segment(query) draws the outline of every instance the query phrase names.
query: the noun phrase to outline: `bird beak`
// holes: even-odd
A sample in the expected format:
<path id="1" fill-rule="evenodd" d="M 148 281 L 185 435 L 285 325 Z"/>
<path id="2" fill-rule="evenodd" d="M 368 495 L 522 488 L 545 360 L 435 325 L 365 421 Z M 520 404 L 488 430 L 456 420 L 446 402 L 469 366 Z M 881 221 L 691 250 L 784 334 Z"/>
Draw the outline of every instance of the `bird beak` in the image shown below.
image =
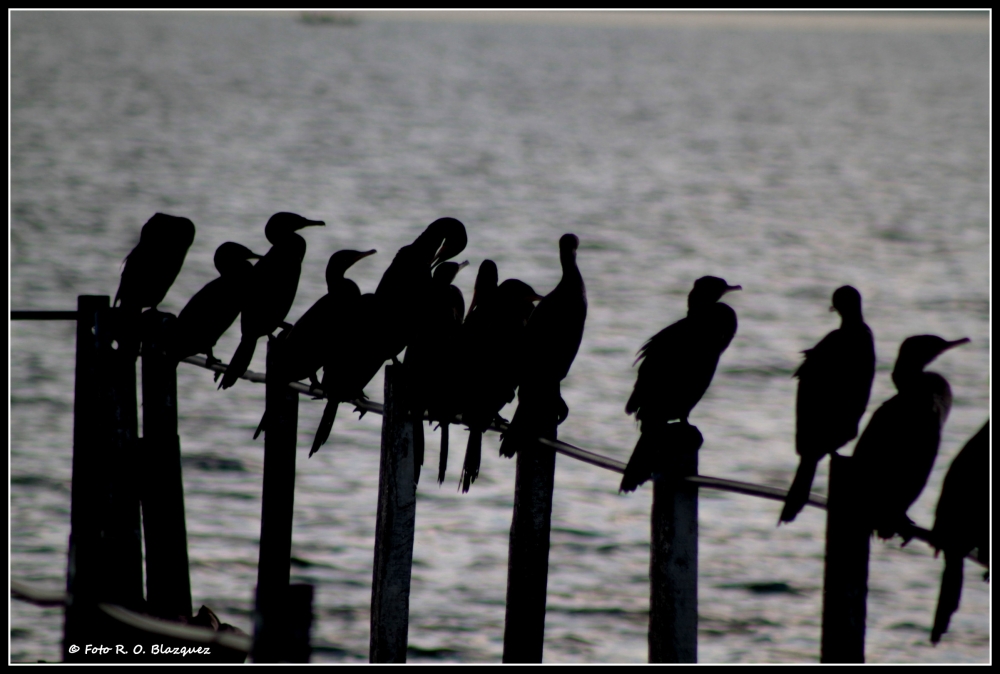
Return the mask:
<path id="1" fill-rule="evenodd" d="M 251 252 L 247 257 L 247 259 L 261 259 L 262 256 L 259 255 Z"/>
<path id="2" fill-rule="evenodd" d="M 727 287 L 724 294 L 733 291 L 742 290 L 742 286 L 738 285 L 730 286 L 727 285 Z"/>
<path id="3" fill-rule="evenodd" d="M 377 250 L 373 249 L 372 250 L 361 253 L 358 255 L 356 261 L 375 254 L 377 253 Z"/>
<path id="4" fill-rule="evenodd" d="M 467 260 L 459 264 L 458 270 L 460 271 L 462 269 L 469 265 L 469 261 Z"/>
<path id="5" fill-rule="evenodd" d="M 295 229 L 298 230 L 306 227 L 313 226 L 325 226 L 325 222 L 316 220 L 303 219 L 302 223 L 298 225 Z"/>
<path id="6" fill-rule="evenodd" d="M 944 350 L 946 350 L 971 342 L 971 338 L 963 338 L 948 342 Z"/>
<path id="7" fill-rule="evenodd" d="M 532 294 L 528 296 L 532 302 L 541 301 L 545 297 L 537 294 Z"/>
<path id="8" fill-rule="evenodd" d="M 831 305 L 829 308 L 829 312 L 835 312 L 836 310 L 836 308 L 835 307 Z"/>

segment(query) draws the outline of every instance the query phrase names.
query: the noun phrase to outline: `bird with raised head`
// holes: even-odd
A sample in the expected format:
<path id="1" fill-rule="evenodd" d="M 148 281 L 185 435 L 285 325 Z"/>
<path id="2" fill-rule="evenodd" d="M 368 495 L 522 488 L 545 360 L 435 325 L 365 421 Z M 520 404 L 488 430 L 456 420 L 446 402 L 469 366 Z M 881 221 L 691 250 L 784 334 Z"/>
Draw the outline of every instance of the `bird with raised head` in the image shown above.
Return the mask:
<path id="1" fill-rule="evenodd" d="M 939 447 L 942 429 L 950 410 L 953 395 L 946 379 L 937 373 L 927 372 L 923 369 L 944 351 L 969 342 L 968 338 L 948 341 L 932 334 L 908 337 L 901 345 L 892 375 L 898 393 L 876 410 L 855 446 L 853 457 L 859 480 L 859 497 L 862 501 L 866 527 L 876 532 L 880 538 L 887 539 L 898 533 L 906 540 L 912 537 L 912 523 L 906 516 L 907 510 L 922 492 L 932 469 Z"/>
<path id="2" fill-rule="evenodd" d="M 567 375 L 581 344 L 587 312 L 587 300 L 584 282 L 576 261 L 579 239 L 575 234 L 567 233 L 560 238 L 559 246 L 562 277 L 556 287 L 538 303 L 525 326 L 518 370 L 518 406 L 501 443 L 500 455 L 511 458 L 519 451 L 533 449 L 538 438 L 555 439 L 557 428 L 568 416 L 569 410 L 560 393 L 560 383 Z"/>
<path id="3" fill-rule="evenodd" d="M 273 333 L 283 322 L 294 301 L 301 271 L 301 264 L 306 252 L 306 241 L 295 232 L 307 227 L 326 225 L 323 221 L 309 220 L 297 214 L 281 212 L 271 216 L 265 227 L 265 236 L 272 245 L 268 252 L 254 266 L 247 283 L 247 301 L 241 314 L 241 341 L 222 378 L 219 388 L 228 389 L 246 372 L 254 353 L 257 341 L 262 335 L 274 339 Z"/>

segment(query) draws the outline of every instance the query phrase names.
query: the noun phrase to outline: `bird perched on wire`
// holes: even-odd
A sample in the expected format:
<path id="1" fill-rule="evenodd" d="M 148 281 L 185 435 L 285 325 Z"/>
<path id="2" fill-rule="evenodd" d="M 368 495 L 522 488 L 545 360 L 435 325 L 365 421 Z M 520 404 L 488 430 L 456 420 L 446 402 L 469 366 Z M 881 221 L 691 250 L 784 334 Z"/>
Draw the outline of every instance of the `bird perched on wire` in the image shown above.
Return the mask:
<path id="1" fill-rule="evenodd" d="M 492 261 L 487 260 L 481 265 L 475 288 L 474 303 L 462 328 L 461 355 L 464 373 L 460 386 L 462 421 L 470 428 L 461 479 L 461 489 L 466 493 L 478 476 L 481 463 L 482 437 L 485 430 L 495 421 L 501 421 L 499 413 L 503 406 L 513 400 L 518 383 L 518 364 L 521 359 L 524 329 L 534 309 L 534 302 L 543 299 L 529 285 L 517 279 L 507 279 L 497 287 L 497 267 Z"/>
<path id="2" fill-rule="evenodd" d="M 423 413 L 427 412 L 430 419 L 438 420 L 441 428 L 441 450 L 438 475 L 440 484 L 443 480 L 447 462 L 450 419 L 456 414 L 459 358 L 459 339 L 465 308 L 464 296 L 452 282 L 459 271 L 468 265 L 467 261 L 460 263 L 447 261 L 439 263 L 434 270 L 431 284 L 424 300 L 424 308 L 419 317 L 420 325 L 406 351 L 404 363 L 408 380 L 408 405 L 412 423 L 415 458 L 415 480 L 419 480 L 420 467 L 423 463 L 424 451 Z"/>
<path id="3" fill-rule="evenodd" d="M 123 321 L 118 333 L 120 352 L 134 359 L 139 352 L 138 316 L 144 308 L 155 308 L 163 299 L 180 271 L 188 250 L 194 239 L 196 226 L 187 218 L 157 213 L 142 226 L 139 242 L 125 258 L 120 283 L 114 303 L 136 319 Z"/>
<path id="4" fill-rule="evenodd" d="M 737 319 L 734 309 L 719 301 L 727 292 L 743 289 L 738 285 L 730 286 L 724 279 L 706 275 L 696 280 L 688 298 L 688 315 L 650 338 L 641 348 L 636 362 L 641 361 L 635 386 L 625 408 L 627 414 L 634 414 L 641 425 L 641 434 L 620 485 L 620 491 L 633 491 L 656 471 L 656 457 L 670 441 L 680 441 L 693 447 L 701 445 L 701 432 L 668 427 L 668 422 L 677 421 L 688 427 L 688 415 L 704 394 L 711 382 L 721 355 L 732 341 L 737 329 Z"/>
<path id="5" fill-rule="evenodd" d="M 432 267 L 459 254 L 468 243 L 464 225 L 455 218 L 440 218 L 429 225 L 414 242 L 401 248 L 383 275 L 375 293 L 361 296 L 352 350 L 324 366 L 323 387 L 327 402 L 310 451 L 310 457 L 327 441 L 332 430 L 339 403 L 363 397 L 363 389 L 388 359 L 396 360 L 397 355 L 410 343 L 419 325 L 421 301 L 429 294 Z"/>
<path id="6" fill-rule="evenodd" d="M 190 299 L 178 316 L 170 349 L 171 356 L 178 361 L 199 353 L 206 354 L 208 364 L 222 362 L 214 356 L 212 350 L 221 336 L 235 321 L 242 310 L 248 281 L 253 268 L 250 260 L 261 258 L 246 247 L 234 242 L 225 242 L 216 249 L 214 264 L 220 276 L 207 284 Z"/>
<path id="7" fill-rule="evenodd" d="M 320 387 L 317 372 L 333 354 L 348 346 L 345 338 L 350 334 L 352 324 L 357 318 L 360 290 L 355 282 L 345 277 L 346 271 L 358 261 L 376 253 L 375 249 L 367 251 L 342 250 L 331 255 L 326 270 L 327 293 L 313 304 L 299 319 L 283 339 L 276 343 L 272 367 L 266 375 L 284 383 L 309 378 L 311 390 Z M 266 411 L 253 437 L 256 439 L 266 426 Z"/>
<path id="8" fill-rule="evenodd" d="M 952 395 L 948 382 L 940 374 L 924 371 L 925 367 L 944 351 L 969 342 L 968 337 L 949 342 L 933 334 L 908 337 L 901 345 L 892 375 L 898 393 L 877 409 L 856 444 L 854 454 L 866 526 L 885 540 L 898 533 L 907 541 L 912 537 L 912 523 L 906 516 L 906 511 L 918 497 L 926 484 L 938 451 L 942 429 L 951 407 Z"/>
<path id="9" fill-rule="evenodd" d="M 222 378 L 219 388 L 228 389 L 247 371 L 259 337 L 266 335 L 270 338 L 274 337 L 272 333 L 282 324 L 294 300 L 301 271 L 301 264 L 306 251 L 306 241 L 295 232 L 308 226 L 324 226 L 325 222 L 309 220 L 297 214 L 282 212 L 272 215 L 265 227 L 265 236 L 272 245 L 268 252 L 254 266 L 247 285 L 247 301 L 241 314 L 241 341 Z"/>
<path id="10" fill-rule="evenodd" d="M 575 234 L 567 233 L 560 238 L 559 245 L 562 278 L 555 288 L 538 303 L 524 329 L 523 347 L 521 351 L 519 373 L 518 406 L 501 443 L 500 455 L 510 458 L 520 451 L 531 451 L 536 445 L 537 437 L 555 439 L 558 425 L 567 418 L 569 410 L 560 393 L 560 383 L 567 375 L 581 343 L 587 311 L 586 289 L 576 259 L 579 240 Z"/>
<path id="11" fill-rule="evenodd" d="M 959 607 L 963 582 L 964 558 L 977 548 L 979 560 L 989 568 L 990 511 L 989 420 L 985 425 L 967 442 L 952 463 L 945 478 L 937 505 L 935 522 L 929 539 L 938 552 L 943 551 L 945 564 L 931 638 L 932 643 L 937 644 L 948 628 L 951 616 Z"/>
<path id="12" fill-rule="evenodd" d="M 796 403 L 796 451 L 801 459 L 778 522 L 792 522 L 807 502 L 818 463 L 826 454 L 831 454 L 857 436 L 859 424 L 869 401 L 876 361 L 873 336 L 863 319 L 861 294 L 852 286 L 841 286 L 833 294 L 831 311 L 837 310 L 842 318 L 841 327 L 827 334 L 815 347 L 804 351 L 805 359 L 793 375 L 799 379 Z"/>

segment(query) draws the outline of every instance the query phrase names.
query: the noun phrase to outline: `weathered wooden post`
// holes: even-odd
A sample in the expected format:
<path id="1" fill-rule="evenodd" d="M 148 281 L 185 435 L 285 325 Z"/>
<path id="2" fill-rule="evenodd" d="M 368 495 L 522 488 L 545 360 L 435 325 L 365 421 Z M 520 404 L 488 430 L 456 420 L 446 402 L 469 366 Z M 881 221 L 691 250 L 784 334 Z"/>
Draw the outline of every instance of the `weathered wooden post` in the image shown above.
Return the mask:
<path id="1" fill-rule="evenodd" d="M 413 438 L 414 431 L 405 406 L 405 378 L 399 366 L 389 365 L 385 368 L 384 401 L 378 499 L 371 611 L 370 662 L 383 663 L 401 663 L 406 662 L 409 601 L 416 504 L 416 493 Z"/>
<path id="2" fill-rule="evenodd" d="M 192 613 L 180 449 L 177 420 L 176 362 L 168 358 L 165 352 L 166 336 L 176 318 L 171 314 L 151 310 L 143 314 L 142 371 L 143 435 L 141 443 L 141 500 L 146 563 L 147 610 L 150 614 L 164 618 L 189 617 Z"/>
<path id="3" fill-rule="evenodd" d="M 273 376 L 268 376 L 265 384 L 266 416 L 260 547 L 254 623 L 255 630 L 252 657 L 255 662 L 278 662 L 287 659 L 285 652 L 288 640 L 287 606 L 289 590 L 295 472 L 298 401 L 299 394 Z M 275 358 L 282 336 L 268 343 L 266 372 L 276 373 Z"/>
<path id="4" fill-rule="evenodd" d="M 106 396 L 101 389 L 101 375 L 98 369 L 98 352 L 100 343 L 106 338 L 98 332 L 98 313 L 109 306 L 109 296 L 78 296 L 74 406 L 74 426 L 71 495 L 71 524 L 67 580 L 67 600 L 65 613 L 63 655 L 66 661 L 81 661 L 82 657 L 69 652 L 71 646 L 88 641 L 90 635 L 91 617 L 99 597 L 99 588 L 102 584 L 102 518 L 107 484 L 101 473 L 103 444 L 110 441 L 109 416 L 102 414 L 102 404 Z"/>
<path id="5" fill-rule="evenodd" d="M 138 329 L 133 320 L 138 318 L 119 309 L 110 309 L 108 296 L 78 296 L 77 351 L 74 412 L 74 439 L 67 593 L 63 648 L 65 661 L 95 661 L 82 647 L 97 640 L 113 638 L 113 628 L 96 608 L 99 602 L 115 603 L 134 610 L 143 609 L 142 564 L 139 504 L 136 490 L 135 445 L 137 426 L 135 375 L 135 357 L 121 349 L 122 335 Z M 80 646 L 78 653 L 71 652 L 73 646 Z"/>
<path id="6" fill-rule="evenodd" d="M 546 601 L 548 563 L 555 464 L 555 450 L 538 442 L 527 443 L 517 452 L 514 503 L 509 548 L 504 645 L 502 661 L 506 663 L 542 663 Z M 543 431 L 543 437 L 555 440 L 558 434 L 554 417 L 551 426 Z"/>
<path id="7" fill-rule="evenodd" d="M 650 565 L 651 601 L 649 635 L 649 663 L 697 663 L 698 510 L 698 487 L 683 478 L 698 474 L 698 450 L 702 443 L 702 436 L 696 427 L 683 423 L 673 423 L 666 426 L 663 439 L 664 457 L 653 486 L 651 561 Z"/>
<path id="8" fill-rule="evenodd" d="M 99 311 L 98 321 L 110 320 L 112 327 L 109 343 L 99 345 L 99 366 L 102 375 L 109 378 L 112 416 L 112 440 L 104 467 L 111 481 L 110 500 L 105 532 L 106 556 L 104 562 L 109 583 L 103 601 L 120 605 L 133 610 L 144 609 L 142 541 L 138 484 L 139 480 L 138 423 L 136 377 L 137 352 L 132 350 L 139 331 L 140 314 L 119 308 L 112 308 Z M 107 334 L 98 326 L 100 334 Z"/>
<path id="9" fill-rule="evenodd" d="M 821 663 L 865 663 L 864 652 L 868 571 L 870 547 L 870 535 L 858 496 L 858 479 L 854 458 L 832 454 L 831 459 L 827 513 L 827 527 L 822 616 Z"/>

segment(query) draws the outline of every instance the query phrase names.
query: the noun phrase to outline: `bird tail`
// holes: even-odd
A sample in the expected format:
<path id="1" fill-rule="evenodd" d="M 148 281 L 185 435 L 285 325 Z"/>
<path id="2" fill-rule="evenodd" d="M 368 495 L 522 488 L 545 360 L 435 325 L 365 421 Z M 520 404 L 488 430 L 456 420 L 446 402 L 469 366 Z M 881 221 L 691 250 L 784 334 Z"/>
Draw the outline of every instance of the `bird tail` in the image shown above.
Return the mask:
<path id="1" fill-rule="evenodd" d="M 441 440 L 439 460 L 438 477 L 437 481 L 440 486 L 444 482 L 448 459 L 449 443 L 449 424 L 442 422 L 440 424 L 441 436 Z"/>
<path id="2" fill-rule="evenodd" d="M 470 428 L 469 435 L 461 479 L 462 489 L 463 493 L 468 493 L 471 484 L 477 479 L 481 463 L 482 441 L 483 432 L 474 428 Z"/>
<path id="3" fill-rule="evenodd" d="M 236 380 L 246 372 L 254 355 L 257 339 L 253 338 L 245 337 L 241 341 L 228 366 L 222 378 L 219 388 L 226 389 L 232 387 Z"/>
<path id="4" fill-rule="evenodd" d="M 421 468 L 424 462 L 425 447 L 425 443 L 422 413 L 411 411 L 412 431 L 413 435 L 414 461 L 414 483 L 418 485 L 420 476 Z"/>
<path id="5" fill-rule="evenodd" d="M 654 434 L 647 431 L 641 434 L 627 465 L 619 488 L 619 492 L 631 492 L 635 490 L 652 476 L 654 452 L 659 443 L 653 440 Z"/>
<path id="6" fill-rule="evenodd" d="M 309 455 L 310 457 L 317 452 L 320 447 L 327 442 L 333 427 L 339 405 L 339 402 L 333 399 L 328 399 L 327 403 L 324 409 L 320 424 L 316 432 L 311 450 Z"/>
<path id="7" fill-rule="evenodd" d="M 779 518 L 779 525 L 783 522 L 787 523 L 792 522 L 804 507 L 808 500 L 819 460 L 803 456 L 801 459 L 792 484 L 787 494 L 784 506 Z"/>
<path id="8" fill-rule="evenodd" d="M 931 634 L 931 644 L 937 644 L 948 628 L 952 614 L 958 609 L 962 590 L 964 557 L 945 549 L 945 563 L 934 623 Z"/>
<path id="9" fill-rule="evenodd" d="M 253 436 L 254 441 L 258 438 L 262 431 L 266 430 L 265 424 L 267 418 L 267 414 L 266 409 L 263 415 L 259 424 Z"/>

